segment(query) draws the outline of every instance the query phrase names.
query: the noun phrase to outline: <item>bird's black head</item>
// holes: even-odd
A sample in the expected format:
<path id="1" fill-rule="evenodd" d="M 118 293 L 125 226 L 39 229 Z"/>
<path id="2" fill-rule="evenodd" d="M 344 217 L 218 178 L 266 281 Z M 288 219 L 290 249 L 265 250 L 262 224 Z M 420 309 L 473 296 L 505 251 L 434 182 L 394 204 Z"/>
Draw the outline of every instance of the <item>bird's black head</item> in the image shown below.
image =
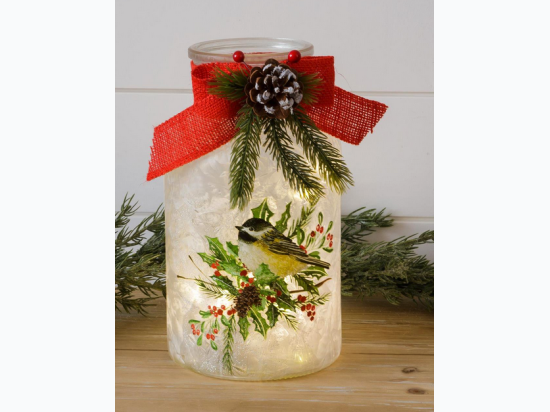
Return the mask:
<path id="1" fill-rule="evenodd" d="M 262 236 L 265 232 L 273 229 L 273 226 L 268 222 L 262 219 L 258 218 L 251 218 L 244 222 L 242 226 L 235 226 L 239 231 L 239 239 L 244 241 L 253 242 Z"/>

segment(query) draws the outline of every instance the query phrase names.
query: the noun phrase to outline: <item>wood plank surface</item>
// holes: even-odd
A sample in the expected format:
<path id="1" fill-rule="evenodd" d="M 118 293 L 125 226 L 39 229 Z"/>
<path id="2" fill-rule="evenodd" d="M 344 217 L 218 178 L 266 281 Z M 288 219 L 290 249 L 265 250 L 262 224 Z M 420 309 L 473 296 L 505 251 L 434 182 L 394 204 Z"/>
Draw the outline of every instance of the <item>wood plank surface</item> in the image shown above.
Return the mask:
<path id="1" fill-rule="evenodd" d="M 247 382 L 220 380 L 203 376 L 173 363 L 167 352 L 165 307 L 164 300 L 158 300 L 158 305 L 152 308 L 148 319 L 138 315 L 116 314 L 116 406 L 118 412 L 133 411 L 238 411 L 243 410 L 292 411 L 403 411 L 433 410 L 434 357 L 433 336 L 433 315 L 408 300 L 396 308 L 380 298 L 359 299 L 353 298 L 342 298 L 343 322 L 343 345 L 341 355 L 333 365 L 315 374 L 292 379 L 266 382 Z"/>

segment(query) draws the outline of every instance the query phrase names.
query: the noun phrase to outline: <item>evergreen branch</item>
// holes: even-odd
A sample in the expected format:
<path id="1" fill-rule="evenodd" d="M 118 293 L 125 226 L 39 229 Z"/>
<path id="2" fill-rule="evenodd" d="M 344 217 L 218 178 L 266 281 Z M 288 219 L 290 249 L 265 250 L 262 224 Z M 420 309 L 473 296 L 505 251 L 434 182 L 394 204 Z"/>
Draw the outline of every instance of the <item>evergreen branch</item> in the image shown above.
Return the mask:
<path id="1" fill-rule="evenodd" d="M 301 156 L 293 151 L 292 144 L 292 140 L 285 129 L 283 121 L 276 119 L 267 119 L 265 128 L 266 138 L 265 144 L 266 150 L 270 153 L 277 164 L 277 169 L 282 171 L 284 177 L 292 189 L 298 192 L 303 198 L 314 201 L 324 194 L 323 187 L 311 168 Z"/>
<path id="2" fill-rule="evenodd" d="M 302 110 L 299 109 L 294 111 L 289 120 L 290 128 L 299 144 L 303 147 L 304 153 L 314 169 L 318 169 L 321 176 L 325 179 L 332 189 L 341 194 L 349 187 L 353 185 L 353 180 L 352 175 L 345 162 L 339 150 L 333 146 L 326 135 L 320 131 L 311 118 Z"/>
<path id="3" fill-rule="evenodd" d="M 229 324 L 224 331 L 224 345 L 222 363 L 223 361 L 223 367 L 228 373 L 232 375 L 234 369 L 232 356 L 233 350 L 234 338 L 233 336 L 236 330 L 236 326 L 235 315 L 232 315 L 229 319 Z"/>
<path id="4" fill-rule="evenodd" d="M 298 81 L 302 84 L 303 96 L 301 103 L 305 105 L 310 106 L 318 102 L 320 91 L 320 87 L 323 82 L 322 78 L 318 77 L 318 73 L 312 73 L 308 74 L 304 73 L 300 73 L 298 76 Z"/>
<path id="5" fill-rule="evenodd" d="M 413 251 L 420 245 L 434 242 L 434 231 L 427 231 L 416 237 L 412 236 L 399 238 L 391 242 L 363 243 L 342 243 L 342 294 L 348 295 L 355 291 L 364 296 L 370 296 L 380 292 L 391 304 L 399 304 L 402 297 L 407 297 L 430 308 L 434 306 L 434 265 L 423 256 L 418 255 Z"/>
<path id="6" fill-rule="evenodd" d="M 238 130 L 234 138 L 232 149 L 230 165 L 230 202 L 231 208 L 237 207 L 242 211 L 251 199 L 254 188 L 255 173 L 259 166 L 261 126 L 260 122 L 250 106 L 243 106 L 238 113 L 238 118 L 236 126 Z"/>
<path id="7" fill-rule="evenodd" d="M 248 79 L 248 74 L 244 69 L 223 71 L 219 66 L 213 69 L 213 75 L 214 79 L 209 83 L 208 93 L 214 95 L 221 97 L 230 101 L 238 101 L 246 98 L 244 91 L 244 87 L 246 86 Z"/>
<path id="8" fill-rule="evenodd" d="M 378 212 L 374 209 L 364 210 L 364 207 L 354 211 L 346 216 L 342 216 L 342 241 L 345 242 L 355 243 L 364 241 L 364 237 L 376 231 L 372 228 L 383 227 L 389 227 L 393 225 L 393 221 L 390 214 L 385 214 L 385 208 Z"/>
<path id="9" fill-rule="evenodd" d="M 290 227 L 288 231 L 288 235 L 291 239 L 297 237 L 297 229 L 302 229 L 308 225 L 315 210 L 316 204 L 317 204 L 317 200 L 312 201 L 314 202 L 310 202 L 309 206 L 302 206 L 300 217 L 296 220 L 294 220 Z"/>
<path id="10" fill-rule="evenodd" d="M 319 306 L 326 304 L 329 300 L 331 295 L 331 293 L 329 292 L 325 294 L 317 297 L 312 297 L 308 299 L 305 303 L 311 303 L 312 305 Z"/>
<path id="11" fill-rule="evenodd" d="M 287 323 L 293 330 L 297 331 L 298 329 L 299 324 L 294 315 L 284 310 L 281 310 L 280 313 Z"/>

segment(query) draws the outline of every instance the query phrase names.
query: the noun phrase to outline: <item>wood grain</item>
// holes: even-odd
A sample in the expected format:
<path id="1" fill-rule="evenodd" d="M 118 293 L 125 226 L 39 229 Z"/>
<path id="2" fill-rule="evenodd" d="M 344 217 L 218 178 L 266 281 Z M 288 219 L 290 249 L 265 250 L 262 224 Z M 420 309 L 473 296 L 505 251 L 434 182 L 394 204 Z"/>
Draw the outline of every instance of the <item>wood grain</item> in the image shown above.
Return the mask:
<path id="1" fill-rule="evenodd" d="M 116 314 L 116 411 L 232 411 L 243 410 L 292 411 L 378 411 L 433 410 L 434 355 L 433 338 L 433 315 L 411 302 L 405 302 L 399 307 L 390 306 L 382 298 L 367 299 L 343 298 L 343 344 L 342 353 L 338 360 L 328 368 L 315 374 L 293 379 L 267 382 L 238 382 L 215 379 L 203 376 L 181 367 L 172 362 L 167 352 L 165 310 L 164 302 L 151 309 L 150 317 L 144 318 L 138 315 Z"/>

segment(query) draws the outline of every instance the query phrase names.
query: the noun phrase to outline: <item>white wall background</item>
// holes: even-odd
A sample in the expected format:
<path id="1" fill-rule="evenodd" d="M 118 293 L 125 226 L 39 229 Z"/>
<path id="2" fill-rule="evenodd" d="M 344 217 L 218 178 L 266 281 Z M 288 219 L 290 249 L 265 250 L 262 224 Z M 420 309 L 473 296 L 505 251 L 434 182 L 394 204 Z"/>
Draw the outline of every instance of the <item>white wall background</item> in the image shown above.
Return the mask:
<path id="1" fill-rule="evenodd" d="M 357 183 L 342 199 L 343 212 L 348 213 L 359 207 L 386 208 L 396 219 L 396 225 L 379 233 L 375 239 L 386 239 L 416 233 L 433 228 L 433 113 L 434 109 L 433 78 L 433 0 L 279 0 L 274 3 L 255 0 L 224 1 L 140 0 L 116 0 L 116 210 L 127 192 L 135 194 L 141 205 L 140 217 L 155 210 L 163 201 L 163 178 L 145 182 L 154 127 L 192 104 L 187 47 L 196 42 L 221 38 L 248 37 L 285 37 L 307 40 L 315 45 L 315 55 L 335 55 L 338 86 L 362 96 L 385 103 L 390 107 L 372 135 L 368 135 L 359 147 L 343 144 L 343 153 Z M 421 250 L 433 258 L 433 247 L 429 246 Z M 262 9 L 263 4 L 276 6 Z"/>

